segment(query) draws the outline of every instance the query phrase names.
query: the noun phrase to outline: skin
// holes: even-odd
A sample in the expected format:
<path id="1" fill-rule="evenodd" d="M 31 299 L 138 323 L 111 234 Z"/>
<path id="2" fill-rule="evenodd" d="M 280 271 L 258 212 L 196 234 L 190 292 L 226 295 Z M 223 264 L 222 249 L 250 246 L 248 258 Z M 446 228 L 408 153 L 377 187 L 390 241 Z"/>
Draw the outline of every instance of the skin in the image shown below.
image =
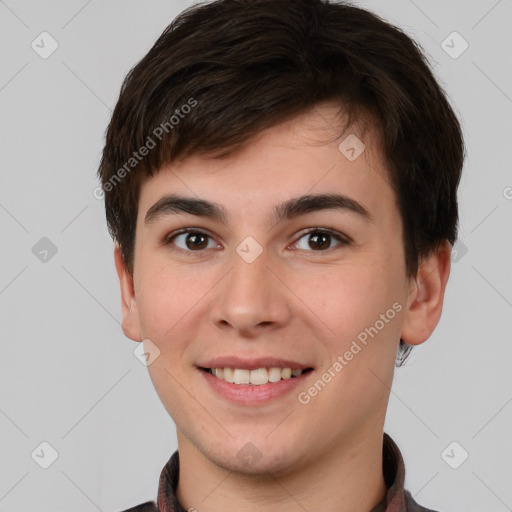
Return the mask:
<path id="1" fill-rule="evenodd" d="M 439 321 L 450 265 L 450 245 L 446 243 L 421 262 L 416 279 L 406 277 L 400 213 L 371 129 L 364 133 L 355 126 L 346 133 L 355 133 L 367 147 L 355 161 L 350 161 L 338 150 L 339 119 L 332 104 L 323 104 L 285 123 L 266 130 L 237 153 L 223 160 L 194 156 L 164 168 L 143 183 L 139 201 L 133 277 L 126 268 L 119 247 L 114 250 L 122 297 L 123 333 L 134 341 L 149 339 L 161 352 L 148 369 L 157 393 L 176 425 L 180 460 L 180 477 L 177 494 L 184 508 L 205 511 L 313 510 L 367 512 L 384 498 L 386 490 L 382 472 L 382 436 L 399 338 L 415 346 L 428 338 Z M 269 404 L 251 407 L 236 405 L 213 392 L 195 364 L 220 355 L 288 358 L 315 368 L 299 389 Z M 322 210 L 274 223 L 269 218 L 274 206 L 296 196 L 325 193 L 341 193 L 361 203 L 371 213 L 371 222 L 348 210 Z M 150 207 L 168 192 L 220 203 L 228 215 L 226 223 L 182 213 L 167 215 L 145 225 L 144 218 Z M 396 302 L 402 308 L 307 405 L 298 402 L 297 393 L 307 390 L 351 345 L 358 334 L 374 324 Z M 348 246 L 331 237 L 322 248 L 305 232 L 310 228 L 330 228 L 351 239 Z M 186 234 L 169 241 L 169 235 L 181 228 L 199 229 L 209 234 L 201 250 L 186 245 Z M 235 252 L 238 245 L 250 235 L 264 250 L 254 262 L 248 263 Z M 236 454 L 249 441 L 262 455 L 256 463 L 249 463 Z"/>

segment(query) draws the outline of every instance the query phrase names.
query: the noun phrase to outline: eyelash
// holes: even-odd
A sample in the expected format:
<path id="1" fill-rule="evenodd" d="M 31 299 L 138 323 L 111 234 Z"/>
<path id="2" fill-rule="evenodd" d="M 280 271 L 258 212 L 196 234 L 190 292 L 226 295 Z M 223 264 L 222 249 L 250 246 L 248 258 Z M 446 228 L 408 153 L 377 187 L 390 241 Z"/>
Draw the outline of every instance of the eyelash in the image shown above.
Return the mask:
<path id="1" fill-rule="evenodd" d="M 328 235 L 335 239 L 339 242 L 338 246 L 346 247 L 350 245 L 352 241 L 349 237 L 329 228 L 318 228 L 311 228 L 296 239 L 296 241 L 292 244 L 295 245 L 304 237 L 313 233 L 318 234 L 323 234 Z M 174 232 L 167 236 L 164 240 L 163 245 L 169 246 L 173 243 L 174 239 L 183 234 L 197 234 L 206 236 L 213 240 L 213 237 L 207 232 L 200 229 L 190 228 L 185 228 Z M 203 249 L 195 251 L 179 248 L 173 248 L 171 249 L 183 253 L 187 256 L 192 256 L 203 253 L 207 250 Z M 337 246 L 324 250 L 320 250 L 316 251 L 312 250 L 306 251 L 309 252 L 315 253 L 322 252 L 329 252 L 336 248 Z"/>

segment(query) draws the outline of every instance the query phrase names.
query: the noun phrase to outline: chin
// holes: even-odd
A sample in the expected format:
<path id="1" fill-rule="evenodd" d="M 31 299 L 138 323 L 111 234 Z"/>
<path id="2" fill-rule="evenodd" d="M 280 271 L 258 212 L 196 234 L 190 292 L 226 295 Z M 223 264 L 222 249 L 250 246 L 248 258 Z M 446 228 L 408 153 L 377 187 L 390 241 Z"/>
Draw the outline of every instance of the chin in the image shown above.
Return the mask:
<path id="1" fill-rule="evenodd" d="M 270 441 L 263 435 L 259 437 L 248 435 L 239 437 L 235 444 L 230 438 L 230 446 L 221 445 L 216 449 L 207 451 L 205 455 L 210 461 L 223 469 L 241 474 L 254 476 L 271 474 L 275 476 L 282 476 L 296 469 L 300 465 L 304 465 L 305 461 L 304 454 L 299 449 L 301 442 L 297 446 L 291 445 L 289 437 L 287 446 L 283 445 L 284 440 L 277 439 Z"/>

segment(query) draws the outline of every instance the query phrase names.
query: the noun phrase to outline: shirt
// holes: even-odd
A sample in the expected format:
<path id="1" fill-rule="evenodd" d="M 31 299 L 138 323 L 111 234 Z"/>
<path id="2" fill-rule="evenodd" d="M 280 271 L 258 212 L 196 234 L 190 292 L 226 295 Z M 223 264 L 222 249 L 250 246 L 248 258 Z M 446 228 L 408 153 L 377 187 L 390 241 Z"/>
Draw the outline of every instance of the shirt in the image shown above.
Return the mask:
<path id="1" fill-rule="evenodd" d="M 400 450 L 388 434 L 383 433 L 383 473 L 387 490 L 385 498 L 369 512 L 436 512 L 430 509 L 425 508 L 416 503 L 409 491 L 404 489 L 405 469 L 404 462 Z M 161 471 L 158 490 L 157 502 L 149 501 L 122 512 L 187 512 L 178 501 L 176 494 L 179 477 L 179 453 L 175 451 Z"/>

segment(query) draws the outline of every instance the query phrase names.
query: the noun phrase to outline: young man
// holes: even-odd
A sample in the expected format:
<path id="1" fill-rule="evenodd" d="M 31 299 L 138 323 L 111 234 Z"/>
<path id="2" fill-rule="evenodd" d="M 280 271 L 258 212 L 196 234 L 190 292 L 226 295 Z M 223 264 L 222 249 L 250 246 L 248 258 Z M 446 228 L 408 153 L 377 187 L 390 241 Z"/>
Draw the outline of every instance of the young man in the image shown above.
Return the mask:
<path id="1" fill-rule="evenodd" d="M 200 512 L 317 510 L 343 512 L 424 511 L 404 488 L 404 464 L 397 446 L 383 430 L 395 361 L 429 337 L 439 320 L 450 267 L 450 251 L 457 234 L 457 190 L 465 152 L 459 123 L 418 46 L 402 32 L 364 9 L 323 0 L 219 0 L 189 9 L 176 19 L 126 78 L 109 126 L 99 173 L 104 191 L 109 229 L 116 241 L 115 260 L 122 293 L 123 332 L 131 339 L 143 343 L 152 383 L 176 425 L 178 449 L 161 472 L 157 499 L 129 510 L 168 511 L 196 510 Z"/>

